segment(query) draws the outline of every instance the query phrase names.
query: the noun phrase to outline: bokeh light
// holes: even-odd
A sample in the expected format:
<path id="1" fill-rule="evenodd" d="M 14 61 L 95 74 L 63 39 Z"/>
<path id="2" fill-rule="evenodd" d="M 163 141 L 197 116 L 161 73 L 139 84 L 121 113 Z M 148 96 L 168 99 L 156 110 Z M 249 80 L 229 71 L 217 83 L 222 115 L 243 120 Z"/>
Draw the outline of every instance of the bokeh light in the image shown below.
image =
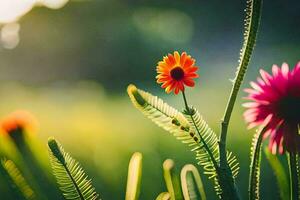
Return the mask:
<path id="1" fill-rule="evenodd" d="M 8 49 L 12 49 L 16 47 L 19 43 L 20 39 L 19 33 L 20 29 L 20 24 L 17 23 L 18 20 L 27 13 L 32 10 L 33 6 L 45 6 L 52 9 L 58 9 L 64 6 L 69 0 L 0 0 L 0 36 L 0 45 L 4 48 Z M 1 26 L 2 23 L 2 28 Z"/>
<path id="2" fill-rule="evenodd" d="M 17 22 L 13 23 L 5 24 L 2 28 L 0 34 L 0 43 L 3 47 L 7 49 L 11 49 L 15 48 L 18 44 L 20 39 L 19 36 L 20 27 L 19 23 L 15 23 Z"/>
<path id="3" fill-rule="evenodd" d="M 24 15 L 32 9 L 36 2 L 36 0 L 0 0 L 0 24 L 3 23 L 9 23 L 13 22 L 17 20 L 22 16 Z"/>

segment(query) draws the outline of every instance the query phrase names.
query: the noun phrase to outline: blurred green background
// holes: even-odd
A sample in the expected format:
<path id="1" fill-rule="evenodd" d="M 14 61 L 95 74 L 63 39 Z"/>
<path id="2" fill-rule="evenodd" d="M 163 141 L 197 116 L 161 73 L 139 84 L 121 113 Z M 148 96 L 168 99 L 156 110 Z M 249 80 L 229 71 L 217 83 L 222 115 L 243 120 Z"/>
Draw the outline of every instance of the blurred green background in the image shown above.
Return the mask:
<path id="1" fill-rule="evenodd" d="M 186 51 L 196 58 L 200 76 L 195 88 L 186 90 L 190 103 L 198 108 L 214 130 L 219 131 L 219 123 L 223 113 L 237 64 L 238 53 L 242 43 L 242 36 L 245 1 L 163 0 L 95 0 L 77 1 L 69 1 L 63 8 L 54 10 L 44 7 L 35 7 L 18 21 L 19 40 L 16 45 L 7 46 L 2 33 L 2 47 L 0 41 L 0 93 L 1 97 L 0 112 L 2 116 L 18 109 L 28 110 L 36 116 L 40 125 L 36 137 L 40 140 L 43 151 L 38 153 L 47 167 L 49 161 L 46 152 L 47 137 L 53 136 L 60 141 L 68 152 L 82 164 L 103 199 L 124 199 L 128 164 L 132 152 L 138 151 L 144 154 L 142 186 L 140 199 L 147 200 L 153 199 L 161 192 L 166 190 L 162 175 L 162 162 L 168 158 L 174 159 L 179 169 L 186 163 L 195 163 L 192 153 L 183 145 L 168 133 L 161 130 L 143 116 L 132 106 L 126 93 L 126 88 L 129 83 L 134 83 L 139 87 L 160 96 L 170 104 L 179 109 L 184 108 L 180 96 L 168 95 L 155 83 L 156 63 L 166 54 L 175 50 Z M 261 27 L 256 47 L 243 88 L 248 87 L 248 82 L 258 77 L 258 69 L 263 68 L 270 72 L 271 65 L 286 62 L 292 67 L 300 58 L 300 22 L 299 1 L 265 0 Z M 242 117 L 242 98 L 245 94 L 241 91 L 234 112 L 229 130 L 228 147 L 237 155 L 242 169 L 237 180 L 242 195 L 246 200 L 249 168 L 249 155 L 251 140 L 254 131 L 248 131 Z M 263 158 L 262 181 L 262 199 L 278 199 L 275 180 L 268 164 Z M 212 183 L 204 176 L 205 188 L 208 194 L 208 199 L 216 199 L 212 187 Z M 0 27 L 6 27 L 3 22 Z"/>

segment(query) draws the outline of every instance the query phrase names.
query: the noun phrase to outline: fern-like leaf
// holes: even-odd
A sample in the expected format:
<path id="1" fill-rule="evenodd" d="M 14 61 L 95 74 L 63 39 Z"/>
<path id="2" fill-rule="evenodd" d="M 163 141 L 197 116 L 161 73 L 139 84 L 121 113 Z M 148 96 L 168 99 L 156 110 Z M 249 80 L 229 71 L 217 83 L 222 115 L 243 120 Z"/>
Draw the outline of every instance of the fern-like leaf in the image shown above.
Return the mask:
<path id="1" fill-rule="evenodd" d="M 138 200 L 140 189 L 141 180 L 142 172 L 142 154 L 138 152 L 135 152 L 132 156 L 130 160 L 128 171 L 127 186 L 126 191 L 126 195 L 125 200 Z"/>
<path id="2" fill-rule="evenodd" d="M 202 166 L 204 170 L 204 173 L 214 180 L 217 194 L 220 195 L 221 191 L 217 178 L 217 171 L 219 158 L 218 143 L 217 136 L 210 128 L 199 113 L 194 109 L 192 109 L 192 116 L 187 114 L 185 115 L 178 111 L 174 108 L 165 103 L 159 98 L 145 91 L 138 89 L 133 85 L 129 85 L 127 90 L 130 98 L 134 105 L 147 117 L 159 126 L 171 133 L 179 140 L 180 140 L 191 148 L 191 151 L 195 152 L 198 164 Z M 238 172 L 239 167 L 235 157 L 228 151 L 227 156 L 228 162 L 232 168 L 232 171 L 235 177 Z M 198 133 L 199 130 L 200 136 Z"/>
<path id="3" fill-rule="evenodd" d="M 192 128 L 195 132 L 199 132 L 200 142 L 203 148 L 197 149 L 196 152 L 196 159 L 199 160 L 198 164 L 206 167 L 204 173 L 209 175 L 209 178 L 213 178 L 215 185 L 215 190 L 217 195 L 221 198 L 222 190 L 219 183 L 218 177 L 218 173 L 222 173 L 216 170 L 216 166 L 220 161 L 218 142 L 217 134 L 211 129 L 203 118 L 200 114 L 195 108 L 191 108 L 190 113 L 184 114 L 188 120 L 191 125 L 192 123 Z M 233 178 L 237 177 L 239 170 L 239 164 L 236 158 L 232 152 L 227 151 L 227 162 L 232 174 Z M 212 156 L 215 160 L 215 161 L 211 159 Z M 209 151 L 205 150 L 209 148 Z"/>
<path id="4" fill-rule="evenodd" d="M 9 177 L 9 182 L 11 182 L 18 191 L 16 192 L 18 193 L 22 196 L 18 198 L 23 198 L 27 200 L 32 200 L 36 199 L 34 191 L 32 189 L 20 171 L 14 163 L 13 161 L 4 159 L 4 160 L 1 161 L 1 164 L 4 169 Z"/>
<path id="5" fill-rule="evenodd" d="M 211 178 L 216 177 L 217 173 L 214 166 L 215 166 L 213 162 L 211 161 L 210 157 L 214 157 L 217 163 L 218 161 L 219 163 L 219 156 L 218 139 L 216 133 L 211 129 L 203 118 L 198 111 L 194 108 L 191 109 L 192 115 L 185 114 L 185 115 L 188 120 L 191 125 L 192 123 L 192 129 L 197 132 L 199 131 L 201 135 L 198 135 L 205 143 L 212 154 L 211 156 L 208 153 L 204 148 L 198 149 L 196 158 L 199 160 L 199 164 L 205 166 L 206 166 L 206 173 L 210 175 Z M 239 170 L 239 164 L 236 158 L 233 154 L 232 152 L 227 152 L 227 161 L 232 172 L 234 178 L 236 178 L 238 174 Z"/>
<path id="6" fill-rule="evenodd" d="M 188 164 L 184 166 L 181 171 L 181 183 L 183 194 L 185 200 L 197 200 L 201 199 L 202 200 L 206 200 L 206 196 L 201 177 L 197 169 L 194 165 Z"/>
<path id="7" fill-rule="evenodd" d="M 55 176 L 60 189 L 63 193 L 64 197 L 69 200 L 73 199 L 80 200 L 98 200 L 99 198 L 98 194 L 95 191 L 94 187 L 93 187 L 90 179 L 86 176 L 84 171 L 81 167 L 79 163 L 71 157 L 55 139 L 49 139 L 48 143 L 49 149 L 50 159 L 53 171 L 54 176 Z"/>
<path id="8" fill-rule="evenodd" d="M 191 147 L 191 150 L 197 154 L 197 151 L 203 148 L 199 143 L 199 138 L 192 129 L 188 121 L 185 116 L 174 108 L 165 103 L 161 99 L 135 87 L 134 85 L 129 85 L 127 90 L 130 98 L 135 107 L 139 109 L 142 113 L 160 127 L 171 133 L 179 140 Z M 204 169 L 210 169 L 210 163 L 200 162 L 208 165 L 203 165 Z"/>
<path id="9" fill-rule="evenodd" d="M 285 170 L 283 166 L 277 156 L 272 154 L 267 147 L 265 149 L 264 147 L 264 152 L 267 159 L 275 175 L 279 191 L 281 199 L 283 200 L 288 199 L 290 199 L 289 188 L 289 183 L 288 178 L 285 172 Z"/>

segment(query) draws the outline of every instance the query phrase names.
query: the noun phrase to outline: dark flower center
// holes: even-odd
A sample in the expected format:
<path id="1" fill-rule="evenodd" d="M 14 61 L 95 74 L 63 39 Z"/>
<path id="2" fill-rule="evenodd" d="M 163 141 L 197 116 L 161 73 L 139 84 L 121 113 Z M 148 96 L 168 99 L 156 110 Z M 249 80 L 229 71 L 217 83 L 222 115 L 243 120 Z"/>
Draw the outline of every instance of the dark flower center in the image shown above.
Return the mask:
<path id="1" fill-rule="evenodd" d="M 184 72 L 182 68 L 180 67 L 176 67 L 174 68 L 170 71 L 170 73 L 171 77 L 176 80 L 178 81 L 183 79 L 184 77 Z"/>
<path id="2" fill-rule="evenodd" d="M 287 96 L 279 101 L 278 104 L 278 113 L 280 117 L 281 117 L 289 122 L 294 122 L 299 123 L 300 121 L 300 97 L 291 96 Z"/>

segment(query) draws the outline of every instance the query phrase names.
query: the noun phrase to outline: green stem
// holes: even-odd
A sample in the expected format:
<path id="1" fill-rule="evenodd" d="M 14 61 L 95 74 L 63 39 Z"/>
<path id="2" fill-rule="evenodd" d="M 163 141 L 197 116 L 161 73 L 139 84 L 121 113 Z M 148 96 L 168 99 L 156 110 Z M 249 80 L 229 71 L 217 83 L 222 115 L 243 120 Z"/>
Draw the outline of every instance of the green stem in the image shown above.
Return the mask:
<path id="1" fill-rule="evenodd" d="M 259 199 L 259 190 L 260 172 L 260 168 L 261 154 L 261 150 L 263 134 L 265 132 L 265 128 L 264 128 L 260 131 L 256 133 L 258 134 L 254 136 L 255 138 L 253 144 L 252 155 L 250 167 L 249 182 L 248 188 L 249 196 L 249 200 L 254 200 Z"/>
<path id="2" fill-rule="evenodd" d="M 197 126 L 192 113 L 191 110 L 188 105 L 185 93 L 183 90 L 182 93 L 183 97 L 186 110 L 186 111 L 191 118 L 194 126 L 200 138 L 200 142 L 202 142 L 205 149 L 209 155 L 211 160 L 212 161 L 214 166 L 217 171 L 218 168 L 218 164 L 209 148 L 202 136 Z"/>
<path id="3" fill-rule="evenodd" d="M 238 93 L 246 72 L 255 44 L 259 26 L 261 15 L 262 0 L 247 0 L 246 19 L 245 38 L 241 52 L 240 61 L 237 70 L 236 76 L 234 82 L 222 121 L 221 126 L 221 132 L 219 141 L 220 163 L 220 170 L 223 174 L 220 178 L 220 184 L 223 190 L 230 185 L 231 190 L 229 194 L 233 194 L 238 197 L 237 191 L 231 171 L 227 161 L 226 140 L 228 127 L 231 116 Z"/>
<path id="4" fill-rule="evenodd" d="M 262 0 L 254 0 L 250 1 L 247 7 L 246 25 L 245 34 L 245 38 L 240 59 L 239 66 L 237 67 L 237 71 L 235 79 L 225 111 L 224 117 L 223 117 L 221 126 L 221 130 L 219 146 L 220 152 L 220 168 L 228 168 L 228 165 L 226 157 L 226 142 L 228 126 L 237 96 L 248 66 L 255 44 L 259 26 L 261 15 Z"/>
<path id="5" fill-rule="evenodd" d="M 290 182 L 290 192 L 291 200 L 298 200 L 299 198 L 299 190 L 298 175 L 299 177 L 297 166 L 298 165 L 297 160 L 297 154 L 291 152 L 288 156 L 289 160 L 289 164 Z"/>

